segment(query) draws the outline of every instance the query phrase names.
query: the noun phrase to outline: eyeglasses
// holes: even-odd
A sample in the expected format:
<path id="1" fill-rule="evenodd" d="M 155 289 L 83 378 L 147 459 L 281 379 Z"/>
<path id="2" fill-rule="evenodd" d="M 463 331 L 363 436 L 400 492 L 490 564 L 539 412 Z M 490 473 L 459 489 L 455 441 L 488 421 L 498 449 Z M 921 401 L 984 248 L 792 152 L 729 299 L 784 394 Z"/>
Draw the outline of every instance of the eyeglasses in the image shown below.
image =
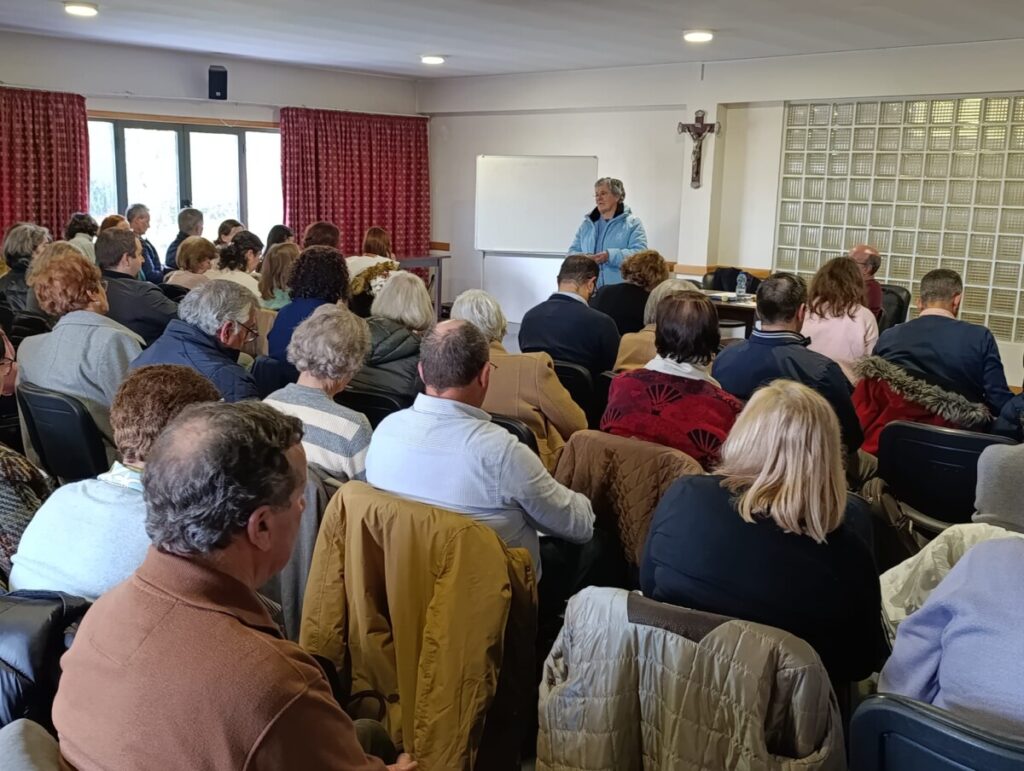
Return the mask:
<path id="1" fill-rule="evenodd" d="M 245 342 L 250 342 L 257 339 L 259 336 L 259 331 L 253 329 L 247 325 L 240 322 L 237 324 L 248 332 Z"/>

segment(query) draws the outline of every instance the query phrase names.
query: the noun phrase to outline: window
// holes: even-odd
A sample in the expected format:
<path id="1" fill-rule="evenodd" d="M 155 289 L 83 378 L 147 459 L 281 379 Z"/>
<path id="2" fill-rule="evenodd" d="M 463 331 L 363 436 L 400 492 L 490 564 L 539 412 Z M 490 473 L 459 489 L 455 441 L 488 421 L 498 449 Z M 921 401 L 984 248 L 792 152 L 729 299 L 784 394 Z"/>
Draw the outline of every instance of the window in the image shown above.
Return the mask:
<path id="1" fill-rule="evenodd" d="M 123 214 L 129 204 L 145 203 L 152 213 L 149 237 L 161 255 L 177 233 L 177 213 L 184 206 L 193 206 L 205 212 L 204 236 L 214 241 L 219 223 L 225 219 L 238 219 L 263 239 L 272 226 L 282 221 L 283 213 L 280 168 L 280 134 L 274 131 L 123 121 L 90 120 L 90 211 L 97 220 L 115 211 Z"/>
<path id="2" fill-rule="evenodd" d="M 1022 266 L 1024 262 L 1024 94 L 813 103 L 787 103 L 786 108 L 774 268 L 811 276 L 823 262 L 859 243 L 871 243 L 884 255 L 879 280 L 907 288 L 916 299 L 921 278 L 929 271 L 941 267 L 956 270 L 966 283 L 961 315 L 967 321 L 987 325 L 998 340 L 1024 342 L 1024 317 L 1017 319 L 1018 307 L 1024 309 Z"/>

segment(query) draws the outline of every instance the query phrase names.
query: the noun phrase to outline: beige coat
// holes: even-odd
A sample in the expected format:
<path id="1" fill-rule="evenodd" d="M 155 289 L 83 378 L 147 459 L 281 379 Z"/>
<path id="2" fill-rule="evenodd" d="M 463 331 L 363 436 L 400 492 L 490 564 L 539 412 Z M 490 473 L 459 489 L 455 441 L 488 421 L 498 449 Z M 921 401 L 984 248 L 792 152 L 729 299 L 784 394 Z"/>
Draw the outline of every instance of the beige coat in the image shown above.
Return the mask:
<path id="1" fill-rule="evenodd" d="M 655 344 L 655 325 L 651 324 L 646 326 L 637 333 L 628 333 L 622 336 L 614 368 L 615 373 L 642 368 L 657 355 Z"/>
<path id="2" fill-rule="evenodd" d="M 809 645 L 794 636 L 770 627 L 667 606 L 619 589 L 589 587 L 570 600 L 563 629 L 544 667 L 539 708 L 537 771 L 624 771 L 659 770 L 828 771 L 846 768 L 840 713 L 824 667 Z"/>
<path id="3" fill-rule="evenodd" d="M 509 354 L 500 343 L 492 342 L 490 348 L 490 360 L 495 366 L 490 375 L 490 383 L 483 407 L 488 412 L 522 420 L 536 436 L 542 462 L 549 471 L 554 469 L 558 452 L 573 433 L 587 428 L 586 414 L 573 400 L 556 375 L 551 357 L 546 353 Z"/>

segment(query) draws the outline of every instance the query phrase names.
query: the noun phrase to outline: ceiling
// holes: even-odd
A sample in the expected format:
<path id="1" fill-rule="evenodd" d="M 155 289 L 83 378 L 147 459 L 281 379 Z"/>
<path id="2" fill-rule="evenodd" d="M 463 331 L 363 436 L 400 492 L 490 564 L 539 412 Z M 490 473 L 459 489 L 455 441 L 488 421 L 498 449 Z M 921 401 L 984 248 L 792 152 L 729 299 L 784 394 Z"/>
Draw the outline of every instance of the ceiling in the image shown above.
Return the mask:
<path id="1" fill-rule="evenodd" d="M 60 0 L 0 0 L 0 28 L 64 37 L 132 44 L 412 77 L 442 77 L 735 59 L 1017 38 L 1024 38 L 1024 0 L 727 0 L 212 0 L 99 0 L 100 16 L 90 20 L 65 15 Z M 681 42 L 682 29 L 712 28 L 717 36 L 711 44 L 694 45 Z M 419 64 L 420 54 L 447 54 L 449 63 L 437 68 Z"/>

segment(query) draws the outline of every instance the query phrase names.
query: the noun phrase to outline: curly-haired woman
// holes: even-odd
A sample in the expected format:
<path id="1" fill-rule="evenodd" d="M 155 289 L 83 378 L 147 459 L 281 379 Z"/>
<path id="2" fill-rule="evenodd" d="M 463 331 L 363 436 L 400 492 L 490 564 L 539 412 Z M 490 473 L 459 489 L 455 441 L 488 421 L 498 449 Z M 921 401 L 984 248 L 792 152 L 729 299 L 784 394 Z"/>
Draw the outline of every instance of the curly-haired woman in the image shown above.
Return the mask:
<path id="1" fill-rule="evenodd" d="M 623 283 L 611 284 L 602 287 L 591 300 L 590 306 L 610 316 L 615 322 L 621 335 L 638 332 L 644 327 L 644 310 L 651 291 L 670 277 L 667 265 L 663 257 L 656 250 L 644 250 L 631 255 L 622 263 L 621 272 Z"/>

